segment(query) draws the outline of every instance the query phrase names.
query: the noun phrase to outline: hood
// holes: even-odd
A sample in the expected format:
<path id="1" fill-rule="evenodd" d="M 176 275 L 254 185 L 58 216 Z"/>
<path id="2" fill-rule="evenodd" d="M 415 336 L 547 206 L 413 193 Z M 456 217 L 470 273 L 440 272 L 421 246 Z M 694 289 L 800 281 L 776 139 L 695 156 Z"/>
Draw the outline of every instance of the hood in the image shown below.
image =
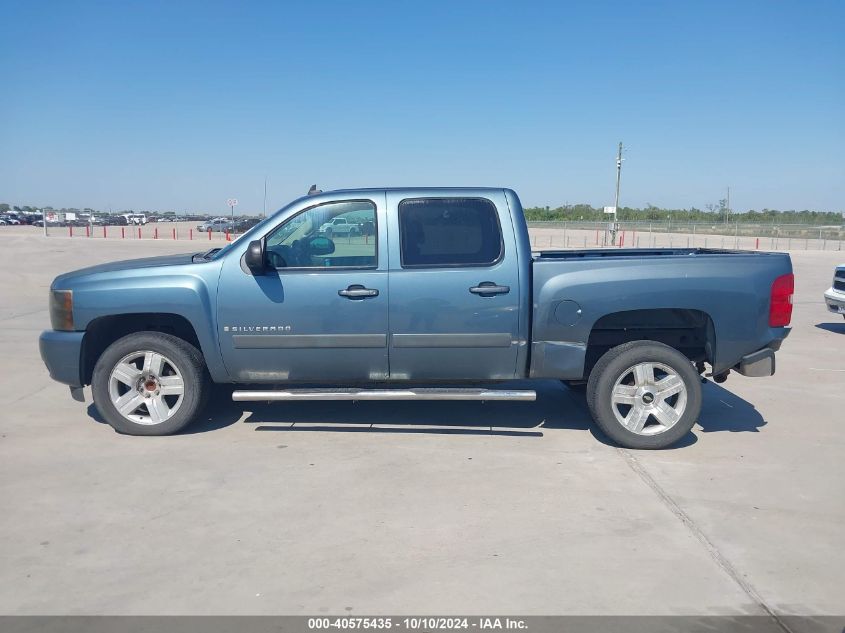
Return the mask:
<path id="1" fill-rule="evenodd" d="M 191 264 L 194 254 L 179 254 L 126 260 L 106 263 L 84 268 L 66 273 L 56 277 L 52 287 L 59 288 L 63 287 L 64 283 L 75 278 L 92 275 L 138 269 Z"/>

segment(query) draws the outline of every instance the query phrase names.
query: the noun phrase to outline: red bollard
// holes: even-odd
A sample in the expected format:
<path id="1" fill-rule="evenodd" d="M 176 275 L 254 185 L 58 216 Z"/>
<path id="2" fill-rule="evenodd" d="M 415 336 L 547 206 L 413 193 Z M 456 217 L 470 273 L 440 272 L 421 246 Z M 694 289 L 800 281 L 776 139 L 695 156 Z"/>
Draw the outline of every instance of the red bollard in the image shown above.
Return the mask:
<path id="1" fill-rule="evenodd" d="M 210 228 L 208 230 L 208 236 L 209 242 L 212 238 L 212 232 Z"/>
<path id="2" fill-rule="evenodd" d="M 141 228 L 139 225 L 138 230 L 138 239 L 141 239 Z"/>
<path id="3" fill-rule="evenodd" d="M 189 240 L 191 240 L 192 242 L 193 236 L 193 228 L 189 229 Z"/>
<path id="4" fill-rule="evenodd" d="M 86 225 L 86 237 L 89 237 L 90 239 L 90 229 L 89 225 Z"/>
<path id="5" fill-rule="evenodd" d="M 173 240 L 176 240 L 176 230 L 174 227 L 172 230 L 172 236 Z"/>
<path id="6" fill-rule="evenodd" d="M 125 227 L 121 227 L 121 239 L 125 239 Z"/>
<path id="7" fill-rule="evenodd" d="M 105 224 L 103 227 L 103 238 L 106 238 L 107 236 L 107 228 Z"/>
<path id="8" fill-rule="evenodd" d="M 619 244 L 619 248 L 622 248 L 624 244 L 625 238 L 625 231 L 623 231 L 621 235 Z"/>
<path id="9" fill-rule="evenodd" d="M 69 231 L 69 236 L 72 237 L 73 237 L 73 225 L 68 225 Z"/>
<path id="10" fill-rule="evenodd" d="M 230 241 L 231 241 L 230 236 L 229 230 L 227 229 L 225 233 L 225 238 L 227 242 Z"/>
<path id="11" fill-rule="evenodd" d="M 760 237 L 756 238 L 756 244 L 755 249 L 759 250 L 759 238 Z"/>
<path id="12" fill-rule="evenodd" d="M 155 227 L 154 230 L 154 239 L 158 239 L 158 227 Z"/>

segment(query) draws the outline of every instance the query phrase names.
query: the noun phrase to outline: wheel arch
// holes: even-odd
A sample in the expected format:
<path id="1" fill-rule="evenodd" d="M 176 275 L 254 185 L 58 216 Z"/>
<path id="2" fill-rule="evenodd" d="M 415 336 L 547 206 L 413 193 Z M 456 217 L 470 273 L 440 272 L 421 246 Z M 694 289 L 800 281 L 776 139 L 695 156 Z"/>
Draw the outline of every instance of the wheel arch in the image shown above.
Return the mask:
<path id="1" fill-rule="evenodd" d="M 162 312 L 152 312 L 148 313 L 129 313 L 104 316 L 93 319 L 86 327 L 82 350 L 81 375 L 83 384 L 90 384 L 96 362 L 109 345 L 129 334 L 145 331 L 163 332 L 178 337 L 203 352 L 196 330 L 187 318 L 179 314 Z"/>
<path id="2" fill-rule="evenodd" d="M 612 348 L 633 341 L 653 341 L 665 344 L 679 351 L 693 362 L 707 362 L 712 364 L 716 355 L 716 339 L 714 323 L 712 317 L 702 309 L 674 308 L 652 308 L 621 311 L 605 314 L 593 323 L 587 342 L 584 361 L 584 378 L 588 377 L 599 358 Z"/>

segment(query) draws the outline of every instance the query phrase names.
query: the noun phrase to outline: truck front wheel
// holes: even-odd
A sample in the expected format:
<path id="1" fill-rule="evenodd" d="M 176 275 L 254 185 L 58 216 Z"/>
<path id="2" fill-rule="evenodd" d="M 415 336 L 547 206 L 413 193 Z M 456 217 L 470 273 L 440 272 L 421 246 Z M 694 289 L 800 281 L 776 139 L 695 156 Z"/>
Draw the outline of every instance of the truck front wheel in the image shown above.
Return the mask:
<path id="1" fill-rule="evenodd" d="M 688 358 L 675 349 L 663 344 L 650 341 L 634 341 L 611 349 L 600 358 L 590 375 L 587 388 L 588 405 L 595 421 L 607 436 L 622 446 L 634 449 L 658 449 L 670 446 L 686 435 L 698 418 L 702 401 L 700 377 Z"/>
<path id="2" fill-rule="evenodd" d="M 201 411 L 208 391 L 208 379 L 205 364 L 200 352 L 186 341 L 168 334 L 146 331 L 127 335 L 111 344 L 98 359 L 92 376 L 92 391 L 95 406 L 104 419 L 118 432 L 131 435 L 166 435 L 176 433 L 196 418 Z"/>

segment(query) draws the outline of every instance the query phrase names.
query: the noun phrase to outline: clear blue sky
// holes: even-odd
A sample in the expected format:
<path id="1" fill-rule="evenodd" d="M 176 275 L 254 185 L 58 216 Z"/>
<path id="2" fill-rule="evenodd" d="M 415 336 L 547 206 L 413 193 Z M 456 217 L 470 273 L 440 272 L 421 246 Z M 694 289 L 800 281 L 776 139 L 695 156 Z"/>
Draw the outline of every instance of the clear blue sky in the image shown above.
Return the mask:
<path id="1" fill-rule="evenodd" d="M 0 80 L 0 202 L 37 205 L 224 211 L 227 197 L 239 197 L 241 212 L 261 211 L 265 174 L 269 179 L 268 210 L 277 208 L 315 183 L 324 188 L 393 185 L 490 185 L 516 188 L 526 205 L 612 204 L 616 142 L 630 146 L 623 172 L 622 204 L 686 207 L 716 202 L 731 185 L 733 208 L 844 210 L 845 200 L 845 2 L 712 1 L 570 2 L 230 2 L 49 2 L 0 0 Z"/>

